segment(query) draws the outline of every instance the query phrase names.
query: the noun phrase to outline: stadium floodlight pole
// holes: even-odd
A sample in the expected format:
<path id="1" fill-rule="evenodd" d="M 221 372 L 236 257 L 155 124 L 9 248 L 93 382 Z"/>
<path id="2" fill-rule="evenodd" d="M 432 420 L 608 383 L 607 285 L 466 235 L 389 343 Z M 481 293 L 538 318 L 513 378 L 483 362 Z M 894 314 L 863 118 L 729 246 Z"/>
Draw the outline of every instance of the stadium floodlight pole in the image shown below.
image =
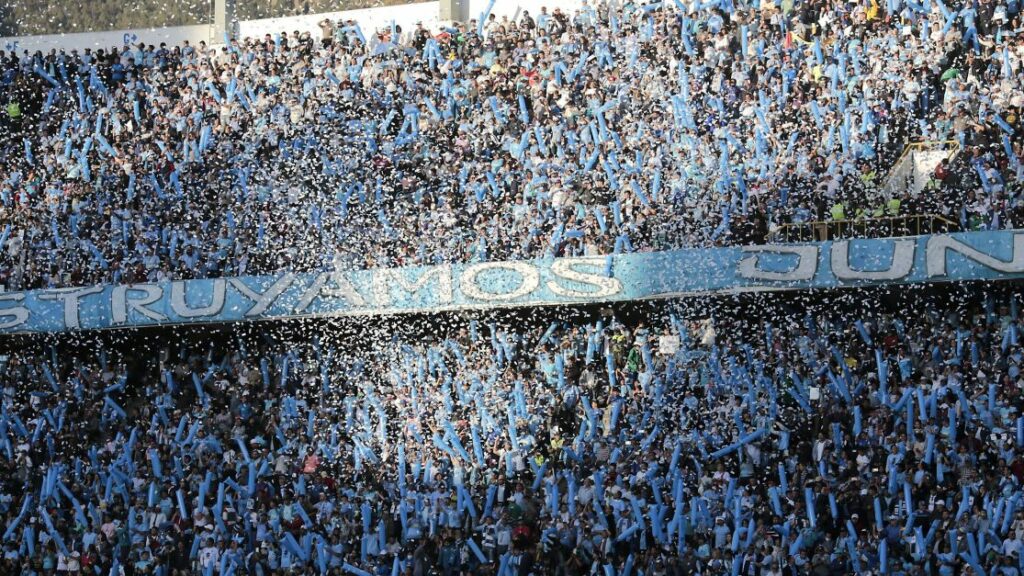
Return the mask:
<path id="1" fill-rule="evenodd" d="M 226 38 L 234 38 L 238 35 L 236 12 L 236 0 L 213 0 L 213 7 L 214 11 L 210 42 L 218 44 L 225 41 Z"/>
<path id="2" fill-rule="evenodd" d="M 443 21 L 455 21 L 464 22 L 468 20 L 470 0 L 440 0 L 439 5 L 439 19 Z"/>

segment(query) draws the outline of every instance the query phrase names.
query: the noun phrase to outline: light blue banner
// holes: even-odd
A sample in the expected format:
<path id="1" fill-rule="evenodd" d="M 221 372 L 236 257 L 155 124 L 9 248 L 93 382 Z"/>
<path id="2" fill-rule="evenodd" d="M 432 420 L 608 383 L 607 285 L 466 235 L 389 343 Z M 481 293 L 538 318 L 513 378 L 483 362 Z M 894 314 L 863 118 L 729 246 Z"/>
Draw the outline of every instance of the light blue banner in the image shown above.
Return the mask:
<path id="1" fill-rule="evenodd" d="M 294 318 L 367 315 L 570 304 L 680 297 L 705 294 L 909 283 L 1024 278 L 1024 232 L 996 231 L 888 239 L 872 239 L 816 243 L 681 250 L 596 257 L 469 264 L 463 265 L 279 275 L 48 290 L 0 294 L 0 334 L 23 333 Z"/>

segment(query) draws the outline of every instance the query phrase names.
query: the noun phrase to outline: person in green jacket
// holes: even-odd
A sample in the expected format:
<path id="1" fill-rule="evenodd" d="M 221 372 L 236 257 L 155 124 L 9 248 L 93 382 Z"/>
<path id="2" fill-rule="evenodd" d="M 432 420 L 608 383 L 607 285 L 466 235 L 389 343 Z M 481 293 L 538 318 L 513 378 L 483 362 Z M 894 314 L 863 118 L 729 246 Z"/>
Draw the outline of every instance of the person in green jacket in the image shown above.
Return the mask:
<path id="1" fill-rule="evenodd" d="M 8 101 L 0 118 L 0 142 L 2 142 L 8 137 L 13 137 L 21 133 L 21 129 L 23 116 L 19 101 L 12 97 Z"/>
<path id="2" fill-rule="evenodd" d="M 893 217 L 899 216 L 901 207 L 901 200 L 898 198 L 890 198 L 886 203 L 886 215 Z"/>
<path id="3" fill-rule="evenodd" d="M 20 122 L 22 115 L 19 102 L 12 100 L 7 103 L 5 111 L 11 122 Z"/>

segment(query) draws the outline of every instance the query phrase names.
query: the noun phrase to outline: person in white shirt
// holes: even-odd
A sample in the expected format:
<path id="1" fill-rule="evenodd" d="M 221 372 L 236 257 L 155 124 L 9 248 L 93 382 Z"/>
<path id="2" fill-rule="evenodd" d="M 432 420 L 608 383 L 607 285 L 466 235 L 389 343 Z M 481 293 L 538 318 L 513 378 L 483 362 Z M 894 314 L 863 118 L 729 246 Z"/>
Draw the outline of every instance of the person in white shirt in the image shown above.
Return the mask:
<path id="1" fill-rule="evenodd" d="M 1024 544 L 1021 539 L 1021 533 L 1015 530 L 1013 534 L 1013 538 L 1008 538 L 1002 542 L 1002 555 L 1008 556 L 1014 553 L 1019 554 L 1022 548 L 1024 548 Z"/>
<path id="2" fill-rule="evenodd" d="M 77 551 L 73 551 L 67 560 L 67 570 L 69 574 L 77 574 L 81 571 L 80 557 L 80 553 Z"/>
<path id="3" fill-rule="evenodd" d="M 676 335 L 672 335 L 667 329 L 664 334 L 659 337 L 659 344 L 658 351 L 661 356 L 672 356 L 680 349 L 680 338 Z"/>
<path id="4" fill-rule="evenodd" d="M 499 557 L 504 554 L 510 545 L 511 537 L 511 528 L 501 520 L 495 527 L 495 538 L 497 546 L 497 554 Z"/>
<path id="5" fill-rule="evenodd" d="M 68 570 L 68 566 L 67 562 L 68 558 L 65 554 L 59 552 L 57 556 L 57 572 L 62 573 L 66 573 Z"/>
<path id="6" fill-rule="evenodd" d="M 199 553 L 199 561 L 200 567 L 204 569 L 211 565 L 215 565 L 219 562 L 220 550 L 215 546 L 212 538 L 208 538 Z"/>
<path id="7" fill-rule="evenodd" d="M 587 506 L 592 499 L 594 492 L 593 484 L 591 479 L 587 478 L 577 492 L 576 495 L 577 502 L 582 506 Z"/>

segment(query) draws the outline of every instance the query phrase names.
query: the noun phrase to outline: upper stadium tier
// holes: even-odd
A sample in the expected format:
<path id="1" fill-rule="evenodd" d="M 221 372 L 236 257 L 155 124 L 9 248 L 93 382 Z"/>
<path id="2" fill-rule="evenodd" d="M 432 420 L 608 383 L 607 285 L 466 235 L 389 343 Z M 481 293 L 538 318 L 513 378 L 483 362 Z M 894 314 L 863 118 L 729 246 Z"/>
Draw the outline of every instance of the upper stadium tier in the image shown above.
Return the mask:
<path id="1" fill-rule="evenodd" d="M 229 45 L 127 45 L 104 49 L 42 53 L 0 51 L 0 281 L 9 290 L 243 275 L 283 270 L 304 271 L 651 251 L 679 247 L 1008 227 L 1021 222 L 1020 192 L 1022 45 L 1017 4 L 949 2 L 774 3 L 724 0 L 710 3 L 582 3 L 574 10 L 523 11 L 455 25 L 360 27 L 358 22 L 324 20 L 319 32 L 232 39 Z"/>

